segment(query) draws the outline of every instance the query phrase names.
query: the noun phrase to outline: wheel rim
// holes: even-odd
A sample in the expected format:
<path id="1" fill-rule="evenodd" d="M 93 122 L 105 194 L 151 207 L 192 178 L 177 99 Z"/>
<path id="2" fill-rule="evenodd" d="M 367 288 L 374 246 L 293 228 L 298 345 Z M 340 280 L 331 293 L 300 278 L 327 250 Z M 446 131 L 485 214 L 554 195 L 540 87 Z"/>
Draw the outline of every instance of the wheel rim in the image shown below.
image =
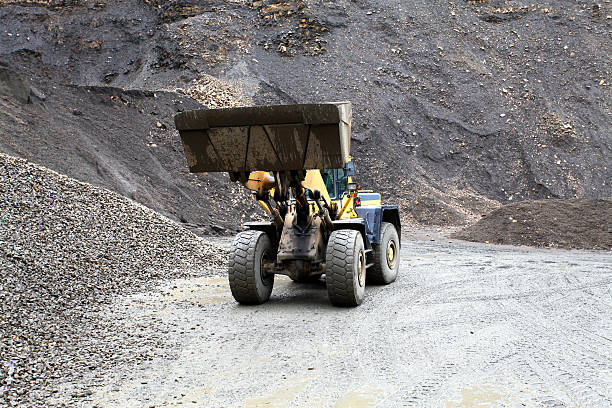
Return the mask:
<path id="1" fill-rule="evenodd" d="M 360 286 L 363 287 L 365 284 L 365 270 L 366 270 L 364 250 L 360 250 L 359 252 L 358 271 L 358 281 Z"/>
<path id="2" fill-rule="evenodd" d="M 274 276 L 265 272 L 265 264 L 270 262 L 269 255 L 268 251 L 264 251 L 261 257 L 260 262 L 260 275 L 262 283 L 266 286 L 270 286 L 271 282 L 271 276 Z"/>
<path id="3" fill-rule="evenodd" d="M 396 242 L 392 239 L 388 241 L 386 253 L 387 263 L 387 264 L 390 269 L 394 269 L 397 259 L 397 247 Z"/>

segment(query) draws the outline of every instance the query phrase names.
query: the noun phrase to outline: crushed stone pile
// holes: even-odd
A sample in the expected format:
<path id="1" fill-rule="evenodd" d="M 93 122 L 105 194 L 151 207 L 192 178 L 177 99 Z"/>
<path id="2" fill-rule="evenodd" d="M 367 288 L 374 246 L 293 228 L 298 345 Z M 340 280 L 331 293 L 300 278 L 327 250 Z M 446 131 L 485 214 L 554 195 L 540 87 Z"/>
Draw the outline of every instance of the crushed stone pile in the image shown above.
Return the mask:
<path id="1" fill-rule="evenodd" d="M 612 198 L 608 199 L 577 199 L 563 200 L 559 199 L 537 200 L 528 200 L 504 206 L 493 211 L 478 222 L 451 235 L 454 238 L 477 242 L 518 245 L 583 249 L 612 250 Z"/>
<path id="2" fill-rule="evenodd" d="M 241 88 L 235 85 L 230 84 L 220 80 L 210 75 L 205 74 L 195 80 L 187 88 L 180 88 L 170 89 L 170 91 L 174 91 L 182 93 L 198 101 L 210 109 L 223 108 L 228 108 L 240 106 L 248 106 L 253 105 L 253 101 L 249 97 L 245 96 Z"/>
<path id="3" fill-rule="evenodd" d="M 157 213 L 118 194 L 80 182 L 23 160 L 0 153 L 0 356 L 0 406 L 31 406 L 34 400 L 43 401 L 53 390 L 46 386 L 49 382 L 111 362 L 114 356 L 113 345 L 92 341 L 92 337 L 103 336 L 104 329 L 91 316 L 116 295 L 143 289 L 160 279 L 199 275 L 222 269 L 227 256 L 225 252 Z"/>

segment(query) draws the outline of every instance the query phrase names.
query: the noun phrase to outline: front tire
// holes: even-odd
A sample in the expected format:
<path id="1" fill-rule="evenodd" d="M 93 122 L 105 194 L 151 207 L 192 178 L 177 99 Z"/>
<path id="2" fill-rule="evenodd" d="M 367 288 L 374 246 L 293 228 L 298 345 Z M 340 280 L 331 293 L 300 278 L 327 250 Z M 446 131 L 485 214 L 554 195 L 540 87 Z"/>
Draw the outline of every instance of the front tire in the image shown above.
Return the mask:
<path id="1" fill-rule="evenodd" d="M 232 244 L 230 252 L 228 269 L 230 289 L 235 300 L 242 304 L 261 304 L 267 301 L 270 297 L 274 281 L 274 275 L 265 273 L 264 267 L 264 263 L 273 262 L 273 249 L 272 244 L 268 236 L 263 231 L 248 230 L 237 234 Z"/>
<path id="2" fill-rule="evenodd" d="M 332 232 L 328 242 L 326 254 L 326 268 L 325 272 L 327 289 L 329 298 L 332 304 L 338 306 L 352 307 L 360 305 L 363 300 L 365 292 L 365 285 L 366 265 L 363 239 L 359 231 L 345 229 Z"/>
<path id="3" fill-rule="evenodd" d="M 382 222 L 380 232 L 380 243 L 372 245 L 373 251 L 373 257 L 374 261 L 372 266 L 368 270 L 368 283 L 384 285 L 394 282 L 396 280 L 399 269 L 400 257 L 400 244 L 397 230 L 393 224 L 386 222 Z"/>

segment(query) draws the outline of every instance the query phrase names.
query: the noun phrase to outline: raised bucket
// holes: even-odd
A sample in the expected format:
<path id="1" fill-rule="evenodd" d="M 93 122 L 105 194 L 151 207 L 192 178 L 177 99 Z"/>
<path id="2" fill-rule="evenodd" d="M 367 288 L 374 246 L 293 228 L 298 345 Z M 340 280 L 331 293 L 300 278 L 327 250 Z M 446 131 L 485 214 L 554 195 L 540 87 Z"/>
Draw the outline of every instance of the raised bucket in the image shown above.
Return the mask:
<path id="1" fill-rule="evenodd" d="M 263 106 L 187 111 L 175 116 L 175 125 L 181 136 L 188 164 L 191 172 L 236 172 L 297 170 L 342 168 L 348 162 L 350 149 L 350 136 L 352 109 L 350 102 Z"/>

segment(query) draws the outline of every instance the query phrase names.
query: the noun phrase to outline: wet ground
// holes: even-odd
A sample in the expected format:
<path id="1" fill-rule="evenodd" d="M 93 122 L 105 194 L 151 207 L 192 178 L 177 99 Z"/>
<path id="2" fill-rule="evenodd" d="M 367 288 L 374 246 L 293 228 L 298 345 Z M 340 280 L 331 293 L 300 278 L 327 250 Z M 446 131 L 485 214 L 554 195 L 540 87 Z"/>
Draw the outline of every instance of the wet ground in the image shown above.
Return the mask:
<path id="1" fill-rule="evenodd" d="M 320 407 L 479 406 L 606 407 L 612 404 L 612 323 L 609 312 L 612 305 L 612 256 L 609 252 L 552 250 L 479 244 L 450 240 L 435 232 L 421 232 L 417 240 L 404 242 L 400 277 L 393 285 L 368 288 L 364 304 L 354 309 L 335 308 L 329 304 L 324 283 L 296 284 L 283 277 L 277 279 L 270 303 L 254 307 L 240 306 L 232 300 L 225 273 L 183 280 L 168 281 L 151 292 L 117 300 L 111 313 L 122 315 L 126 331 L 144 321 L 151 322 L 146 336 L 158 336 L 177 351 L 174 356 L 118 367 L 104 377 L 85 376 L 80 383 L 62 384 L 53 402 L 67 402 L 74 406 L 124 407 L 161 406 L 252 407 Z M 218 240 L 219 245 L 228 246 L 228 241 Z"/>

